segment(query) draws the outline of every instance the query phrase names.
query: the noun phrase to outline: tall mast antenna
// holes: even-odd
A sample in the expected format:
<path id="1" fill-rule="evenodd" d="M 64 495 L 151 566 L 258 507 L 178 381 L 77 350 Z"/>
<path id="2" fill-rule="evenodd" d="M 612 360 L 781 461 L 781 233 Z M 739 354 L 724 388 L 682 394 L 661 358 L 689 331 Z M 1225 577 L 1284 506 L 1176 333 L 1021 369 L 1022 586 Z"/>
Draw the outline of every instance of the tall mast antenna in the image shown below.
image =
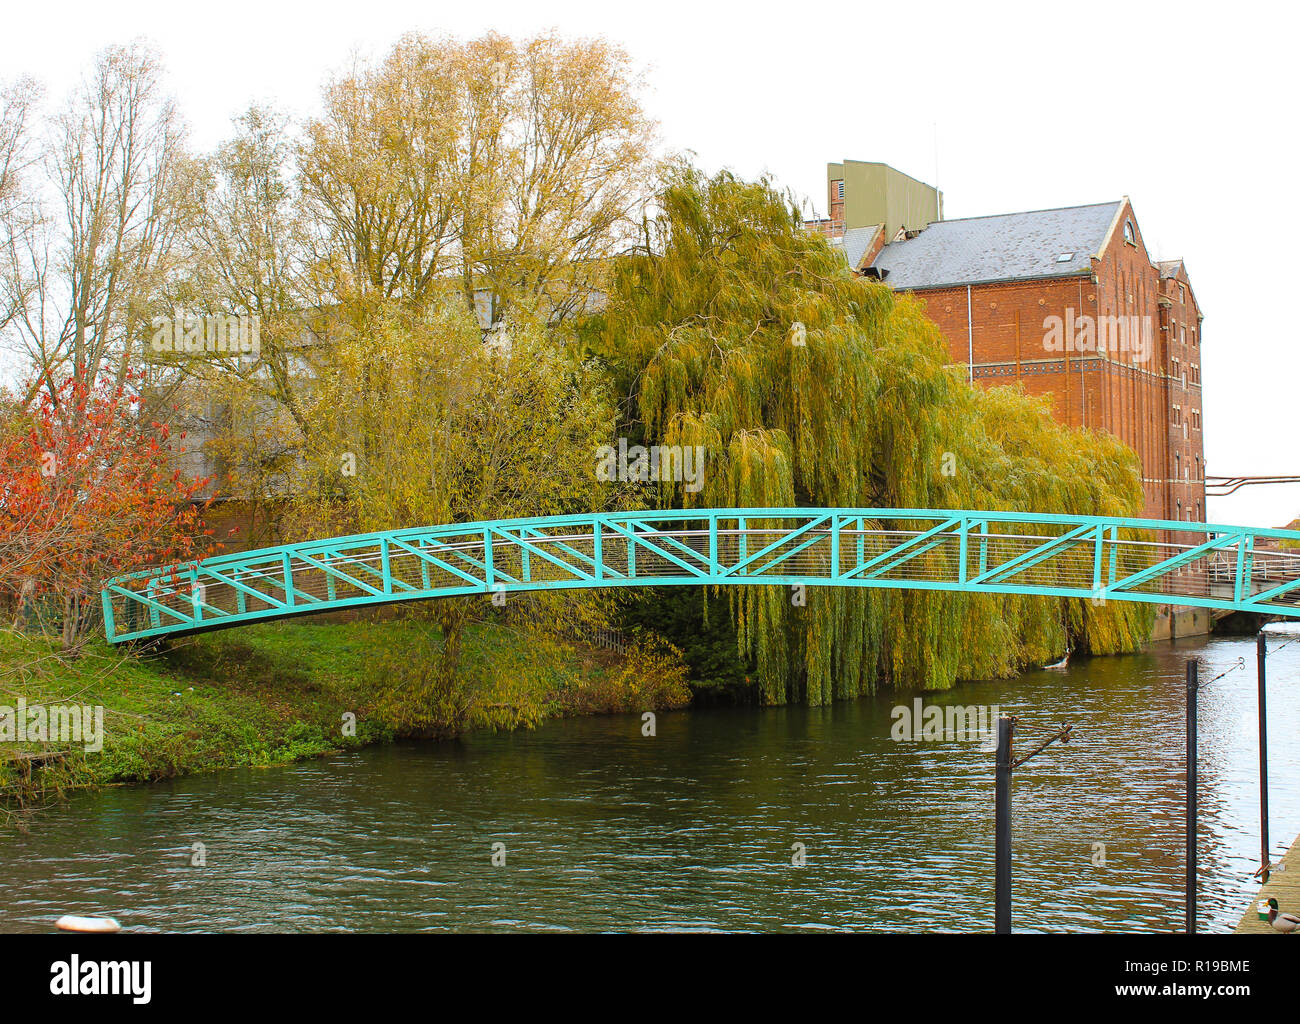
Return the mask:
<path id="1" fill-rule="evenodd" d="M 943 216 L 942 197 L 939 184 L 939 140 L 936 119 L 933 123 L 934 145 L 934 163 L 935 167 L 934 178 L 934 186 L 936 193 L 936 200 L 938 216 L 938 220 L 943 221 Z"/>

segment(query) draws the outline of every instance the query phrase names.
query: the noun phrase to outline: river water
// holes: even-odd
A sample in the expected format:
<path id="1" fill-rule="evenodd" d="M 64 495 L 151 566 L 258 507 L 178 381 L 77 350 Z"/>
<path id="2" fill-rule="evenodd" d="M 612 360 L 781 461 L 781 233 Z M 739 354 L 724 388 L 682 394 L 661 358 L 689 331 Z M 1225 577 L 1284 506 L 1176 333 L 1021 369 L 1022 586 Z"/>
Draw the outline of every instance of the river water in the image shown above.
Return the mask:
<path id="1" fill-rule="evenodd" d="M 472 736 L 459 743 L 379 747 L 277 769 L 245 770 L 80 795 L 0 834 L 0 931 L 47 931 L 60 913 L 111 914 L 130 930 L 201 931 L 903 930 L 986 931 L 992 928 L 993 754 L 973 741 L 895 742 L 891 708 L 913 701 L 909 694 L 880 696 L 823 708 L 701 710 L 660 715 L 650 738 L 636 715 L 557 721 L 531 732 Z M 1073 741 L 1054 745 L 1015 772 L 1013 922 L 1022 931 L 1173 931 L 1183 924 L 1184 663 L 1199 656 L 1204 680 L 1246 662 L 1200 692 L 1200 928 L 1229 932 L 1249 903 L 1259 852 L 1254 640 L 1224 638 L 1161 643 L 1141 655 L 1092 659 L 1002 682 L 970 684 L 925 699 L 938 705 L 994 705 L 1021 718 L 1018 755 L 1063 721 L 1075 725 Z M 1276 855 L 1300 832 L 1300 644 L 1278 639 L 1269 664 L 1271 834 Z"/>

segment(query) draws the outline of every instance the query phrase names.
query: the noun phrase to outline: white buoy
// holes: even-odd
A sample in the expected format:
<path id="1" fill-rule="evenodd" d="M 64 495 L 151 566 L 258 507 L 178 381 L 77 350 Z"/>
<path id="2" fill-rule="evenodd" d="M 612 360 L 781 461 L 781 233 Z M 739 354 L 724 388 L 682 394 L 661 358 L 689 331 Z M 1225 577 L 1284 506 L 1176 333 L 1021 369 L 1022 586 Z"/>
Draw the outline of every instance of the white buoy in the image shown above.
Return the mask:
<path id="1" fill-rule="evenodd" d="M 70 915 L 64 915 L 57 920 L 56 925 L 59 930 L 84 933 L 114 933 L 121 931 L 121 926 L 115 919 L 104 917 L 89 917 Z"/>

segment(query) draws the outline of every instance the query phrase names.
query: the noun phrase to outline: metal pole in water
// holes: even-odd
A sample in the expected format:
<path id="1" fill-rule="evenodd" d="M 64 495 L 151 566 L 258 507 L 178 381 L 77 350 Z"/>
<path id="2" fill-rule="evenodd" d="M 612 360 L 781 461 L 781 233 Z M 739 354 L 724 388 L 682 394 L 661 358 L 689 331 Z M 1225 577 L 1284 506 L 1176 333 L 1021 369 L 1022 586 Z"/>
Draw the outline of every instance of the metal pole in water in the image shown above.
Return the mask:
<path id="1" fill-rule="evenodd" d="M 1012 766 L 1012 739 L 1013 723 L 1011 717 L 1001 716 L 998 721 L 998 743 L 996 757 L 995 814 L 995 934 L 1007 934 L 1011 933 L 1011 820 L 1010 789 Z"/>
<path id="2" fill-rule="evenodd" d="M 1191 658 L 1186 664 L 1187 703 L 1186 722 L 1187 727 L 1186 744 L 1187 799 L 1186 812 L 1186 894 L 1185 931 L 1189 934 L 1196 933 L 1196 908 L 1197 894 L 1196 861 L 1197 779 L 1197 710 L 1198 662 Z"/>
<path id="3" fill-rule="evenodd" d="M 1258 705 L 1259 733 L 1261 842 L 1261 873 L 1263 881 L 1268 882 L 1270 860 L 1267 763 L 1266 674 L 1266 636 L 1262 629 L 1257 636 Z"/>

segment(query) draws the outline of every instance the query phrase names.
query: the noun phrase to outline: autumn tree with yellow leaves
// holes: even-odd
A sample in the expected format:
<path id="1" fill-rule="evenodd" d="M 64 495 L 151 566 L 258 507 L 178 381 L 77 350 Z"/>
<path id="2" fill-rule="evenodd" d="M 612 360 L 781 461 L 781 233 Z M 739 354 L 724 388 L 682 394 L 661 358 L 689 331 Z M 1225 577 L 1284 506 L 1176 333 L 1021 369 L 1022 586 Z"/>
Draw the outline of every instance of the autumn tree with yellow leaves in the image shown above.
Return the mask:
<path id="1" fill-rule="evenodd" d="M 624 52 L 602 40 L 567 41 L 551 33 L 520 42 L 494 34 L 466 42 L 407 35 L 379 64 L 359 64 L 330 81 L 324 91 L 324 114 L 307 125 L 299 162 L 301 190 L 316 229 L 314 261 L 327 291 L 342 300 L 358 297 L 396 298 L 419 307 L 455 288 L 466 309 L 483 312 L 493 324 L 514 313 L 557 321 L 574 314 L 600 285 L 610 259 L 625 248 L 635 231 L 635 213 L 650 191 L 654 127 L 639 103 L 640 82 Z"/>
<path id="2" fill-rule="evenodd" d="M 637 213 L 653 189 L 655 127 L 639 105 L 640 81 L 625 52 L 601 40 L 567 40 L 550 33 L 520 42 L 493 34 L 470 41 L 407 35 L 379 62 L 357 62 L 325 83 L 321 113 L 296 134 L 283 116 L 257 107 L 238 120 L 234 137 L 203 163 L 201 208 L 191 232 L 187 299 L 205 309 L 244 309 L 261 317 L 260 359 L 186 366 L 194 387 L 224 411 L 209 446 L 230 474 L 230 489 L 255 505 L 265 532 L 282 536 L 274 517 L 292 483 L 291 467 L 323 449 L 328 428 L 307 391 L 368 331 L 390 332 L 394 324 L 443 323 L 449 303 L 494 328 L 511 319 L 559 328 L 598 295 L 613 259 L 630 245 L 638 229 Z M 358 392 L 369 393 L 370 361 L 355 366 Z M 423 336 L 403 328 L 405 339 Z"/>

